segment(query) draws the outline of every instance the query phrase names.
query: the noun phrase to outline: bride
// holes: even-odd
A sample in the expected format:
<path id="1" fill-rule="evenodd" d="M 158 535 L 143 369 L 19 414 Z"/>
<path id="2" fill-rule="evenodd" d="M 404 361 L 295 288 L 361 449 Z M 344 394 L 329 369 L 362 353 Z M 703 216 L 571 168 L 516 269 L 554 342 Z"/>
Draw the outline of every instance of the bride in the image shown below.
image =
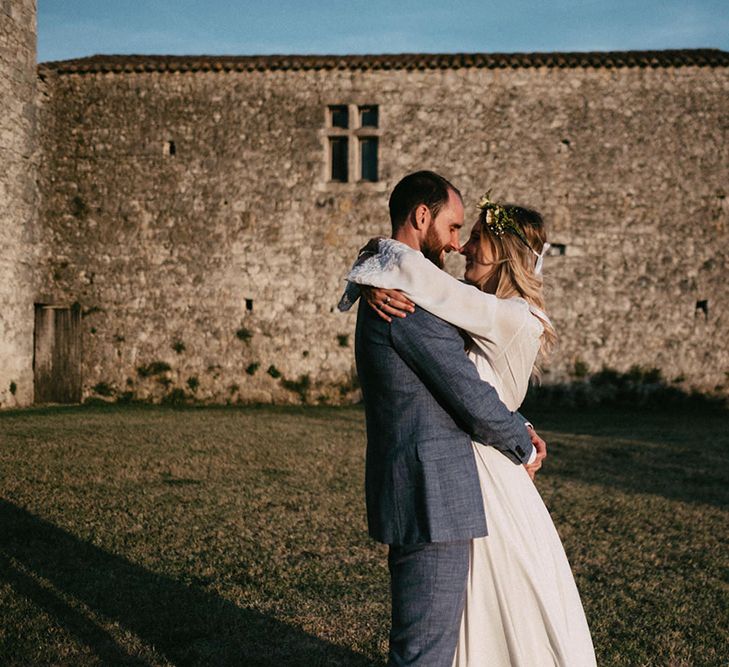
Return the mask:
<path id="1" fill-rule="evenodd" d="M 486 194 L 479 203 L 480 214 L 461 253 L 466 257 L 465 282 L 458 281 L 438 268 L 421 253 L 393 239 L 372 240 L 376 253 L 363 253 L 347 279 L 360 285 L 364 296 L 381 317 L 389 319 L 387 314 L 405 316 L 414 303 L 464 331 L 469 355 L 482 379 L 492 384 L 509 410 L 516 411 L 525 397 L 530 377 L 538 375 L 537 356 L 544 355 L 557 336 L 545 312 L 541 273 L 543 257 L 548 246 L 542 217 L 535 211 L 523 207 L 493 203 Z M 515 465 L 496 448 L 473 442 L 489 532 L 488 536 L 472 540 L 465 607 L 453 667 L 588 667 L 596 664 L 592 642 L 579 596 L 562 544 L 539 493 L 531 480 L 535 471 Z"/>

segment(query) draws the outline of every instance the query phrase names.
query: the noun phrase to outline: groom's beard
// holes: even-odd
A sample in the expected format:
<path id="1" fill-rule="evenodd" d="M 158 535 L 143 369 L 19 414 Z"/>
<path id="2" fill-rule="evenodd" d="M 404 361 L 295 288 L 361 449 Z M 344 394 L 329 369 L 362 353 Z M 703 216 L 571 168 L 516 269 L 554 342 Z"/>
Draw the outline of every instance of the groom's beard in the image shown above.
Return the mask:
<path id="1" fill-rule="evenodd" d="M 440 269 L 444 269 L 444 252 L 445 246 L 438 236 L 432 224 L 426 233 L 426 236 L 421 246 L 421 251 L 426 258 L 436 265 Z"/>

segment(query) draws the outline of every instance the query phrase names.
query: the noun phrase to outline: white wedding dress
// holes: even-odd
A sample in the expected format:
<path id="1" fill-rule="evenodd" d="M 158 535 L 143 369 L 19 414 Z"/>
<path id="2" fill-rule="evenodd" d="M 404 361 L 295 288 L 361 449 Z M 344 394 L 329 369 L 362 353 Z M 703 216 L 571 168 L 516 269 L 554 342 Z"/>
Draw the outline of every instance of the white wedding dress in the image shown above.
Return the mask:
<path id="1" fill-rule="evenodd" d="M 546 507 L 523 466 L 516 464 L 495 448 L 474 441 L 473 445 L 487 519 L 488 536 L 472 540 L 466 602 L 453 667 L 588 667 L 596 665 L 591 637 L 574 579 L 562 545 Z M 469 353 L 482 379 L 492 384 L 509 410 L 516 411 L 524 398 L 539 347 L 544 315 L 521 298 L 501 299 L 454 279 L 427 260 L 421 253 L 390 239 L 380 241 L 378 253 L 355 266 L 347 278 L 352 282 L 402 290 L 414 303 L 467 332 L 474 342 Z"/>

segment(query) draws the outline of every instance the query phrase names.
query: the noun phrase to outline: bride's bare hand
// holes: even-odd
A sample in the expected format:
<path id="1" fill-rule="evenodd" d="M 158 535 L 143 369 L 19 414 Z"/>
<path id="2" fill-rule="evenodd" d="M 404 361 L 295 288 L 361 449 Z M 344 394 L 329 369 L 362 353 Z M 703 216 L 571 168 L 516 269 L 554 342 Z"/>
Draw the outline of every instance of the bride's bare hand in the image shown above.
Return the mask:
<path id="1" fill-rule="evenodd" d="M 392 321 L 391 316 L 403 318 L 410 312 L 414 312 L 414 303 L 398 290 L 380 288 L 364 285 L 360 285 L 362 296 L 378 315 L 384 320 L 388 322 Z"/>

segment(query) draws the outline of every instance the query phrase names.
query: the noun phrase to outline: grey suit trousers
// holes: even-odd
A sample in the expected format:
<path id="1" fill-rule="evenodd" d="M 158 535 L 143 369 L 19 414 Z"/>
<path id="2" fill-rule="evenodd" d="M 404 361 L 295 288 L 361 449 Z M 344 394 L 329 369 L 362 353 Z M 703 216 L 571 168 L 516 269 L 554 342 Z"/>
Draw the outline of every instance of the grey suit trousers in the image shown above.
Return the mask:
<path id="1" fill-rule="evenodd" d="M 392 621 L 388 667 L 416 666 L 421 667 L 451 667 L 456 648 L 464 605 L 469 563 L 469 540 L 461 541 L 426 543 L 414 545 L 390 545 L 388 562 L 391 578 L 392 600 Z"/>

